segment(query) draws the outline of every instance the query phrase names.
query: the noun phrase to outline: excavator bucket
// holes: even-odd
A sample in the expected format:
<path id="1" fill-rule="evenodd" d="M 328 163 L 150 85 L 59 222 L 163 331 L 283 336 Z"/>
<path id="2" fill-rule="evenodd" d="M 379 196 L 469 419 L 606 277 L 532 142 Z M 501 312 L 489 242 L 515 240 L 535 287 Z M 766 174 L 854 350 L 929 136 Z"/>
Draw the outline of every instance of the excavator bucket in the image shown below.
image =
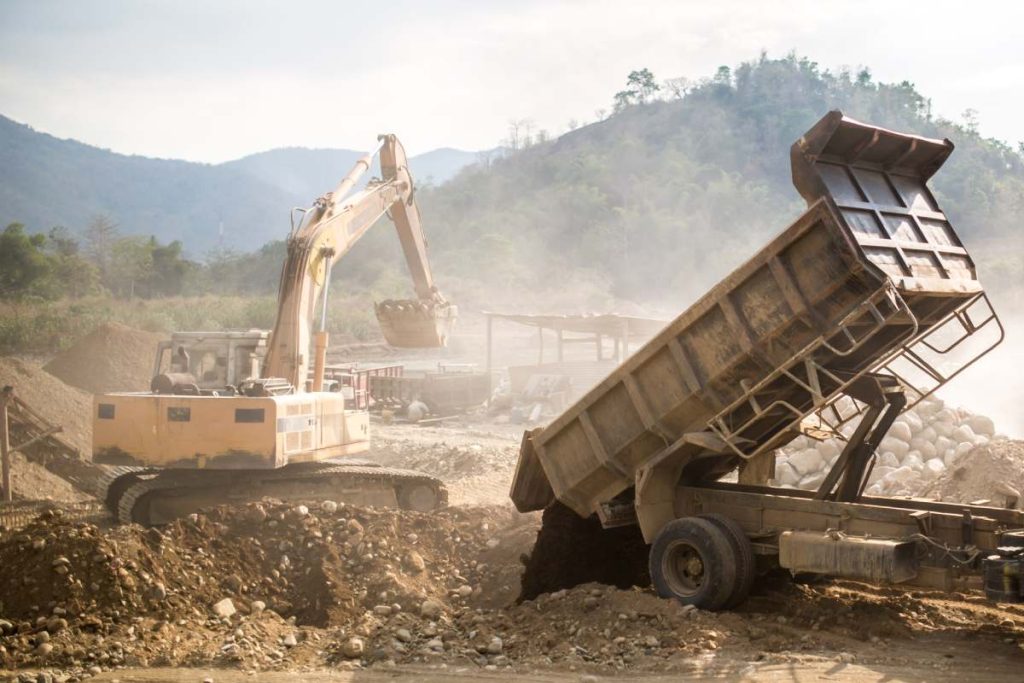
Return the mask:
<path id="1" fill-rule="evenodd" d="M 457 307 L 451 304 L 419 300 L 388 300 L 375 304 L 375 311 L 381 329 L 388 344 L 401 348 L 429 348 L 446 346 L 457 315 Z"/>

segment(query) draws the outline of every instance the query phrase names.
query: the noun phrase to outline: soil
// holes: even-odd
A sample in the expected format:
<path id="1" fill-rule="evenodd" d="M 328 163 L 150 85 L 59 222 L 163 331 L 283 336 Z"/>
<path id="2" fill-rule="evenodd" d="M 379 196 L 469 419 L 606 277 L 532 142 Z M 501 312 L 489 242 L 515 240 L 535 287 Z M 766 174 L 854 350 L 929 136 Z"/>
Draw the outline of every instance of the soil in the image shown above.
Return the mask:
<path id="1" fill-rule="evenodd" d="M 1024 441 L 1010 440 L 994 440 L 985 445 L 976 447 L 959 459 L 954 466 L 944 472 L 922 491 L 922 495 L 954 502 L 971 502 L 988 499 L 994 505 L 1002 506 L 1006 499 L 1007 487 L 1024 495 Z"/>
<path id="2" fill-rule="evenodd" d="M 835 680 L 1015 680 L 1024 661 L 1024 606 L 989 604 L 980 593 L 911 592 L 840 581 L 802 585 L 779 573 L 760 576 L 750 598 L 734 612 L 708 613 L 658 598 L 647 584 L 645 548 L 634 530 L 607 532 L 565 510 L 549 509 L 547 529 L 540 536 L 541 514 L 518 514 L 506 498 L 520 438 L 519 429 L 474 416 L 425 426 L 374 423 L 374 458 L 388 465 L 420 469 L 439 476 L 451 490 L 452 507 L 434 515 L 337 504 L 263 502 L 213 508 L 158 530 L 79 519 L 56 510 L 17 531 L 0 533 L 0 668 L 26 674 L 42 669 L 59 679 L 153 680 L 154 667 L 219 667 L 214 680 L 229 680 L 237 672 L 279 672 L 283 675 L 350 672 L 368 680 L 396 676 L 420 681 L 512 675 L 546 681 L 647 675 L 802 680 L 807 670 Z M 936 481 L 938 495 L 963 500 L 992 496 L 991 481 L 1024 482 L 1024 451 L 1020 442 L 995 442 L 964 457 L 962 474 Z M 90 412 L 88 397 L 31 365 L 0 358 L 0 378 L 15 376 L 31 404 L 60 416 L 60 410 Z M 183 673 L 181 680 L 201 680 L 208 674 Z"/>
<path id="3" fill-rule="evenodd" d="M 67 384 L 94 394 L 128 391 L 148 391 L 153 373 L 153 364 L 158 342 L 164 339 L 161 335 L 131 328 L 118 323 L 108 321 L 45 364 L 44 369 Z"/>
<path id="4" fill-rule="evenodd" d="M 92 428 L 91 424 L 92 400 L 89 394 L 81 390 L 67 385 L 32 362 L 8 357 L 0 357 L 0 386 L 14 386 L 15 394 L 50 423 L 63 427 L 58 437 L 87 457 L 91 454 Z"/>

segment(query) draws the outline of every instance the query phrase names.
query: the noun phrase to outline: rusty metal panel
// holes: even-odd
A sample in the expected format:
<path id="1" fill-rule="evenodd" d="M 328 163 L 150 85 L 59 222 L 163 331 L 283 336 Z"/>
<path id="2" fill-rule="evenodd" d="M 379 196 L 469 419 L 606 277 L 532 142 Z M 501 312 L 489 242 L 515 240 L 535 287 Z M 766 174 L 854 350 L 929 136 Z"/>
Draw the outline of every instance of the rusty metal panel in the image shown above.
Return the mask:
<path id="1" fill-rule="evenodd" d="M 890 539 L 849 536 L 839 532 L 786 531 L 779 535 L 779 565 L 796 573 L 815 573 L 885 583 L 901 583 L 916 578 L 918 570 L 916 542 Z"/>
<path id="2" fill-rule="evenodd" d="M 941 165 L 953 150 L 953 142 L 904 134 L 861 123 L 834 111 L 826 116 L 792 147 L 793 178 L 798 190 L 810 204 L 827 195 L 836 203 L 841 217 L 865 257 L 888 275 L 902 291 L 981 292 L 974 264 L 925 182 Z"/>

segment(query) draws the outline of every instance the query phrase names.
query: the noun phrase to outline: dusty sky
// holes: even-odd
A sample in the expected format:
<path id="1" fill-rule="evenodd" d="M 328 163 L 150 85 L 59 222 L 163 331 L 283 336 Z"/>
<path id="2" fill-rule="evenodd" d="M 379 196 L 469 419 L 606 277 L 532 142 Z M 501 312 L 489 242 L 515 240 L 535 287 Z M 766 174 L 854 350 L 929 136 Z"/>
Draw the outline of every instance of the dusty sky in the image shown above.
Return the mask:
<path id="1" fill-rule="evenodd" d="M 70 137 L 121 152 L 215 162 L 278 146 L 367 148 L 384 129 L 398 132 L 412 154 L 443 146 L 482 150 L 500 143 L 510 120 L 528 118 L 555 134 L 564 132 L 570 119 L 591 122 L 634 68 L 649 67 L 658 78 L 710 76 L 717 67 L 755 58 L 762 49 L 777 57 L 794 50 L 830 68 L 868 66 L 881 81 L 911 80 L 932 100 L 936 114 L 956 119 L 969 107 L 980 111 L 981 132 L 1015 144 L 1024 136 L 1024 3 L 962 2 L 789 1 L 784 3 L 729 0 L 699 1 L 545 0 L 391 2 L 305 1 L 0 0 L 0 113 L 60 137 Z"/>

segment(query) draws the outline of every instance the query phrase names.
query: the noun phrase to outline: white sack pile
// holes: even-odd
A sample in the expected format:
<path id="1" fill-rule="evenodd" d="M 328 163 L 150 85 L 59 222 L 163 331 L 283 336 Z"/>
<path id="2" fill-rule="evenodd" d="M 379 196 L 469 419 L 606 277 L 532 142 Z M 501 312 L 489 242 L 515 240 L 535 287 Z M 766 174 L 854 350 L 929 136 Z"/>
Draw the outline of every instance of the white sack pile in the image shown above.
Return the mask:
<path id="1" fill-rule="evenodd" d="M 916 495 L 938 476 L 976 446 L 986 444 L 995 437 L 995 428 L 991 418 L 972 414 L 963 409 L 946 407 L 941 399 L 929 398 L 898 417 L 877 450 L 877 460 L 871 473 L 865 493 L 869 495 Z M 784 488 L 817 489 L 846 443 L 839 439 L 817 441 L 802 435 L 777 453 L 775 479 L 770 483 Z M 855 421 L 840 430 L 847 438 L 854 432 Z"/>

